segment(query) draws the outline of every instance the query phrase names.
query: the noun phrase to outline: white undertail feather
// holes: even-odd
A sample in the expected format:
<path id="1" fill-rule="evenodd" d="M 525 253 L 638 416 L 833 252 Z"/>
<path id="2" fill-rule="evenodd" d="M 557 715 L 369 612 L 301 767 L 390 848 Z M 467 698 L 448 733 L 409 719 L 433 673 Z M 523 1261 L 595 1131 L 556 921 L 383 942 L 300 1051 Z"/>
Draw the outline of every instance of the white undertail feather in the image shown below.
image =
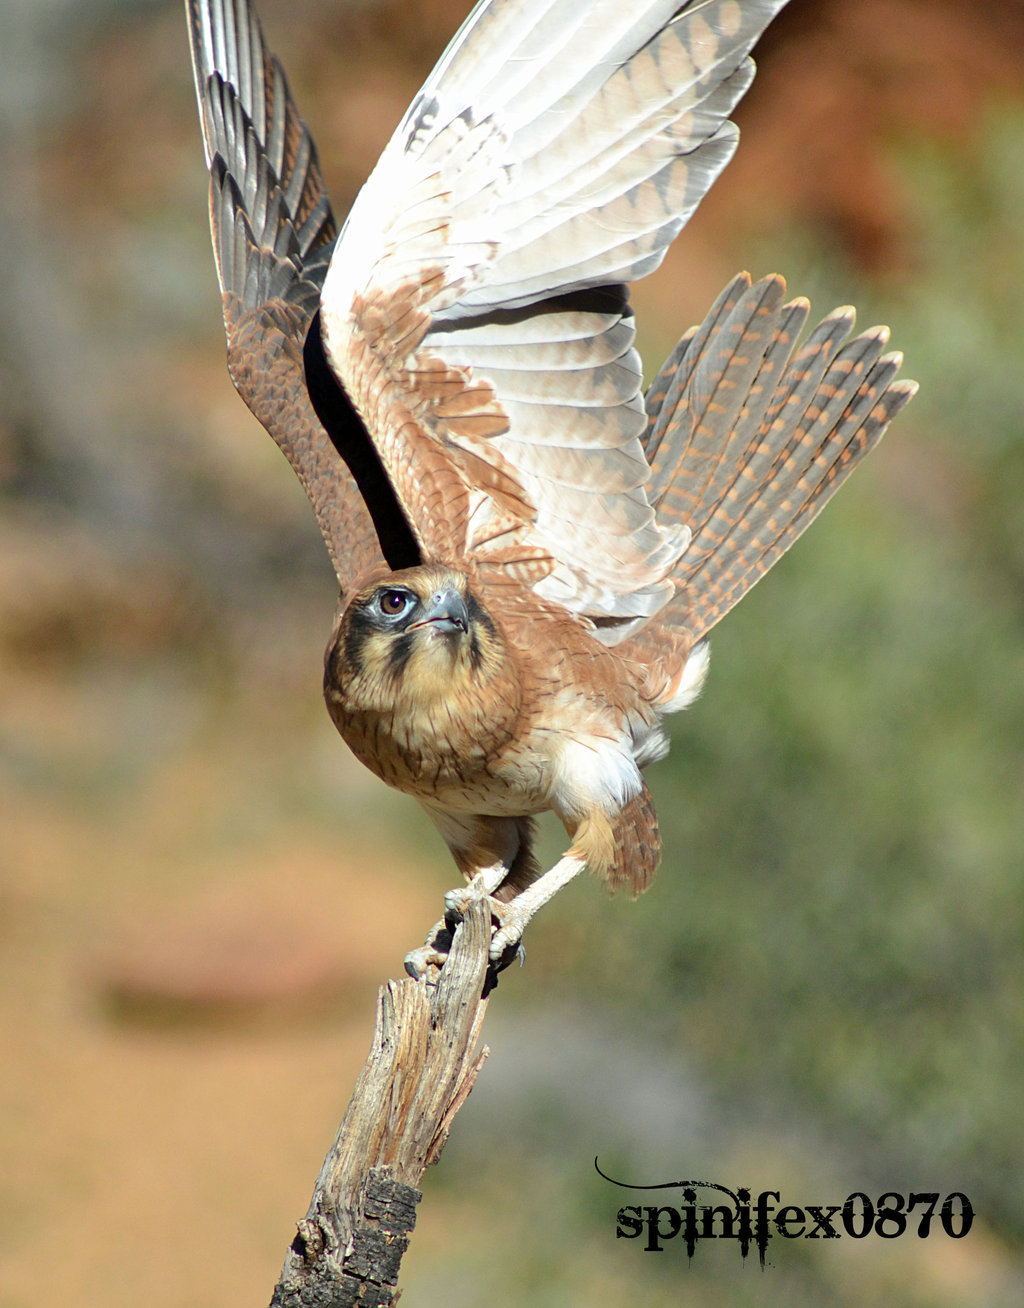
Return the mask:
<path id="1" fill-rule="evenodd" d="M 617 813 L 640 791 L 642 783 L 629 738 L 616 739 L 605 735 L 581 735 L 574 739 L 567 736 L 561 744 L 557 757 L 553 798 L 559 811 L 582 816 L 596 807 L 611 815 Z"/>

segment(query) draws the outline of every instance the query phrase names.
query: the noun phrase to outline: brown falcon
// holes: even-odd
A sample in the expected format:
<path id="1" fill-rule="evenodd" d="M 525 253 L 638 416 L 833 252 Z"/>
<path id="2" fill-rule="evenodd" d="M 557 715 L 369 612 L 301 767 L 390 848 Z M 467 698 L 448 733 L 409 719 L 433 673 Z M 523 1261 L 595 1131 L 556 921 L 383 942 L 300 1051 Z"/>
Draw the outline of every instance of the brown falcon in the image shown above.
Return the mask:
<path id="1" fill-rule="evenodd" d="M 736 277 L 643 392 L 627 284 L 653 270 L 735 148 L 738 133 L 728 117 L 753 77 L 750 49 L 783 0 L 481 0 L 416 97 L 338 233 L 311 138 L 247 0 L 187 0 L 194 69 L 211 183 L 211 217 L 233 382 L 285 454 L 309 495 L 341 585 L 341 603 L 326 655 L 324 690 L 331 717 L 356 756 L 388 784 L 415 796 L 440 829 L 467 884 L 445 897 L 450 924 L 476 895 L 492 897 L 494 962 L 513 957 L 531 914 L 585 867 L 636 894 L 649 884 L 659 860 L 658 824 L 640 769 L 667 750 L 662 718 L 694 701 L 707 670 L 707 633 L 803 531 L 913 393 L 881 327 L 852 336 L 853 310 L 837 309 L 798 342 L 810 306 L 786 298 L 782 279 Z M 532 854 L 533 818 L 552 810 L 570 835 L 567 853 L 543 874 Z M 438 931 L 406 963 L 415 975 L 443 959 Z"/>

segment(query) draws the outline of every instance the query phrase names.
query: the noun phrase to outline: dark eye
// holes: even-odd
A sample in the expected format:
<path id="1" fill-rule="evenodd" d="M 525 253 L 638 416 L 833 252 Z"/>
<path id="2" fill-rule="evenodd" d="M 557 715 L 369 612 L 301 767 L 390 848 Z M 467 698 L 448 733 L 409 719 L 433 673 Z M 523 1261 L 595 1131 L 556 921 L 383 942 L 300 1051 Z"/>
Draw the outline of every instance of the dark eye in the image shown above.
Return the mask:
<path id="1" fill-rule="evenodd" d="M 408 591 L 397 589 L 387 589 L 380 592 L 377 599 L 377 603 L 380 611 L 385 617 L 398 617 L 409 608 L 413 598 Z"/>

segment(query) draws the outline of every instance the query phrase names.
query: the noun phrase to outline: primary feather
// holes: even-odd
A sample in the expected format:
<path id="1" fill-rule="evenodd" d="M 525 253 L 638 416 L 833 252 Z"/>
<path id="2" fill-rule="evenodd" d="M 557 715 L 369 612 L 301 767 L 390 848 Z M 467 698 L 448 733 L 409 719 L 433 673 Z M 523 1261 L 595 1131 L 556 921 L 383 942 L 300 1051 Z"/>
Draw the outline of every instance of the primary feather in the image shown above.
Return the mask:
<path id="1" fill-rule="evenodd" d="M 350 424 L 326 431 L 313 406 L 305 373 L 304 346 L 315 314 L 337 231 L 313 141 L 292 100 L 282 68 L 268 53 L 257 17 L 246 3 L 228 0 L 186 0 L 193 67 L 210 182 L 210 209 L 215 257 L 222 295 L 230 374 L 240 394 L 283 451 L 309 497 L 342 586 L 382 558 L 367 503 L 338 449 L 366 439 L 353 413 Z"/>

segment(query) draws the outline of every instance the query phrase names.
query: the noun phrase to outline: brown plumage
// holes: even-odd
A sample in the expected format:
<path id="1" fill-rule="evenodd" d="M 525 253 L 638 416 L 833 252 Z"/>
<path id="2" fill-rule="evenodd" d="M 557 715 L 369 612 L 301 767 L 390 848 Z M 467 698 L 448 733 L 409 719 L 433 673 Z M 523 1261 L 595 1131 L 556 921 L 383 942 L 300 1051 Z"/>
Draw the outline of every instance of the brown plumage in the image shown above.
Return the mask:
<path id="1" fill-rule="evenodd" d="M 642 693 L 643 674 L 575 623 L 566 624 L 564 612 L 517 583 L 489 584 L 488 568 L 468 572 L 445 565 L 427 565 L 372 577 L 343 609 L 325 659 L 325 696 L 330 713 L 353 752 L 385 782 L 416 796 L 439 821 L 460 867 L 466 873 L 519 860 L 511 885 L 505 876 L 496 888 L 504 899 L 524 885 L 519 865 L 531 864 L 528 827 L 517 820 L 550 810 L 555 812 L 585 852 L 587 865 L 614 883 L 642 889 L 657 862 L 657 834 L 647 803 L 632 804 L 646 794 L 633 757 L 663 750 L 656 708 Z M 618 856 L 637 847 L 637 826 L 653 841 L 640 858 Z M 594 757 L 588 765 L 578 763 L 583 751 Z"/>
<path id="2" fill-rule="evenodd" d="M 513 5 L 486 0 L 473 12 L 408 112 L 339 234 L 312 143 L 247 0 L 187 0 L 197 92 L 211 179 L 211 215 L 233 382 L 287 456 L 308 493 L 339 577 L 343 599 L 325 660 L 324 694 L 334 722 L 356 755 L 385 782 L 415 796 L 436 822 L 468 884 L 446 896 L 449 921 L 477 894 L 491 895 L 496 924 L 491 957 L 507 962 L 533 912 L 584 866 L 636 894 L 650 883 L 660 854 L 656 819 L 640 770 L 667 749 L 660 719 L 696 698 L 707 666 L 706 633 L 795 540 L 912 395 L 881 327 L 852 338 L 853 310 L 836 310 L 798 343 L 809 305 L 786 300 L 782 279 L 737 277 L 671 354 L 644 398 L 626 284 L 653 269 L 736 146 L 729 114 L 753 75 L 748 51 L 784 0 L 535 0 Z M 563 821 L 572 843 L 556 866 L 541 875 L 532 853 L 533 816 L 551 810 Z M 415 973 L 442 958 L 430 942 L 408 960 Z"/>

